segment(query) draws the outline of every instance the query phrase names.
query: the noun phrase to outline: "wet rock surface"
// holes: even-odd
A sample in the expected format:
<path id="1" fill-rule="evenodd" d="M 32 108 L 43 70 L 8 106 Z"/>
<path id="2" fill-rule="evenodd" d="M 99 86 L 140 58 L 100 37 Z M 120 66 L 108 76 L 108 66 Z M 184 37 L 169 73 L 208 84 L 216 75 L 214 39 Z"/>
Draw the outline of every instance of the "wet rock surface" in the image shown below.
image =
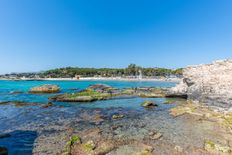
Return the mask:
<path id="1" fill-rule="evenodd" d="M 142 107 L 147 108 L 152 108 L 158 106 L 157 104 L 151 101 L 144 101 L 141 105 Z"/>
<path id="2" fill-rule="evenodd" d="M 60 94 L 55 96 L 49 97 L 49 100 L 55 101 L 66 102 L 91 102 L 99 100 L 118 99 L 122 98 L 135 97 L 137 96 L 147 98 L 157 98 L 164 97 L 167 91 L 167 89 L 161 88 L 149 87 L 145 87 L 117 89 L 107 85 L 97 84 L 98 85 L 93 85 L 79 92 L 74 93 L 70 93 Z"/>

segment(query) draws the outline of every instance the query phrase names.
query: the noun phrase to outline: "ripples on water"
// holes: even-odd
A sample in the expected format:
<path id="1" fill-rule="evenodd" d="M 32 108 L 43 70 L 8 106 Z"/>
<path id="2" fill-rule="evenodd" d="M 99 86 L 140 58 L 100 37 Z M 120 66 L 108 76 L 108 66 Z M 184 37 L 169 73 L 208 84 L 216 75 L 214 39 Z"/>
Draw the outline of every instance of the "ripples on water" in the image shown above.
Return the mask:
<path id="1" fill-rule="evenodd" d="M 139 113 L 143 113 L 146 111 L 139 105 L 147 99 L 141 98 L 130 98 L 126 99 L 116 99 L 103 101 L 99 101 L 92 103 L 77 104 L 73 103 L 54 103 L 54 106 L 47 108 L 42 108 L 40 105 L 32 106 L 15 107 L 14 105 L 0 105 L 0 133 L 10 132 L 11 137 L 0 138 L 0 146 L 6 147 L 10 154 L 32 154 L 32 150 L 34 141 L 37 136 L 37 131 L 45 128 L 50 125 L 61 125 L 65 123 L 70 122 L 74 119 L 79 118 L 81 111 L 85 111 L 91 113 L 96 109 L 100 110 L 102 114 L 109 117 L 113 114 L 120 112 L 120 113 L 124 113 L 128 116 L 137 117 Z M 62 93 L 67 92 L 74 92 L 85 88 L 91 85 L 100 83 L 105 84 L 118 88 L 135 87 L 144 87 L 148 86 L 163 87 L 170 87 L 175 86 L 175 83 L 163 82 L 137 82 L 115 81 L 0 81 L 0 101 L 14 101 L 35 102 L 39 102 L 42 104 L 47 104 L 49 95 L 28 94 L 29 89 L 32 87 L 44 84 L 56 84 L 60 86 L 62 90 L 61 94 Z M 154 111 L 163 111 L 168 109 L 171 105 L 160 104 L 165 101 L 165 99 L 161 99 L 149 99 L 159 104 L 159 107 Z M 14 94 L 15 91 L 23 92 L 18 94 Z"/>

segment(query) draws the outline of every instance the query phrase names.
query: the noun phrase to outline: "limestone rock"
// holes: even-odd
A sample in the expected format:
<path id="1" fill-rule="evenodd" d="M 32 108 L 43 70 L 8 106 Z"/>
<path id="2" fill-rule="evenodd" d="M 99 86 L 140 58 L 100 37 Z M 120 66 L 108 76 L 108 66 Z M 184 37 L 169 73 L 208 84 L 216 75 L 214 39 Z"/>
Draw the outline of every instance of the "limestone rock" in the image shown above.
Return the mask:
<path id="1" fill-rule="evenodd" d="M 169 94 L 172 94 L 187 95 L 188 99 L 194 100 L 205 103 L 211 106 L 214 106 L 228 109 L 232 107 L 232 60 L 223 60 L 219 61 L 216 61 L 211 64 L 205 64 L 201 65 L 191 66 L 188 67 L 183 70 L 183 81 L 175 87 L 170 89 Z"/>

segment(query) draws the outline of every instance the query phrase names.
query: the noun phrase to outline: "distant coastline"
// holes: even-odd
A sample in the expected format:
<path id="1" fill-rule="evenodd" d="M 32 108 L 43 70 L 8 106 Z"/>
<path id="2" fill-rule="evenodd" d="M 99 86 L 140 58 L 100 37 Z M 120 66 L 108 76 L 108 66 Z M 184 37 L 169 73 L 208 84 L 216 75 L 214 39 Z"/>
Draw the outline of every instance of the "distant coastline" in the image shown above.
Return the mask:
<path id="1" fill-rule="evenodd" d="M 97 80 L 101 81 L 105 80 L 112 81 L 144 81 L 164 82 L 180 82 L 181 80 L 181 78 L 173 77 L 175 78 L 169 78 L 165 77 L 161 78 L 140 78 L 142 79 L 137 78 L 133 78 L 117 77 L 80 77 L 79 79 L 73 78 L 24 78 L 16 79 L 4 78 L 0 78 L 0 80 L 4 80 L 21 81 L 92 81 L 90 80 L 94 81 Z"/>

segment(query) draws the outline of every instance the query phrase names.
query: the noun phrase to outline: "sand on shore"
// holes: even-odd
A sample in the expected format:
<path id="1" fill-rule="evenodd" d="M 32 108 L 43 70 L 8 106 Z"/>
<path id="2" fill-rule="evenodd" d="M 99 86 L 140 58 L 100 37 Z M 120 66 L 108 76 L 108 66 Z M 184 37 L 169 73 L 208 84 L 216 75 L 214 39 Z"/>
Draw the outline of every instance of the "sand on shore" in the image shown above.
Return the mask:
<path id="1" fill-rule="evenodd" d="M 181 78 L 140 78 L 142 79 L 136 78 L 132 78 L 116 77 L 80 77 L 79 79 L 73 78 L 37 78 L 39 79 L 29 78 L 14 79 L 4 78 L 0 78 L 0 80 L 7 80 L 24 81 L 28 81 L 39 80 L 60 81 L 89 81 L 93 80 L 93 81 L 97 80 L 101 81 L 105 80 L 114 81 L 144 81 L 164 82 L 180 82 L 181 80 Z"/>

